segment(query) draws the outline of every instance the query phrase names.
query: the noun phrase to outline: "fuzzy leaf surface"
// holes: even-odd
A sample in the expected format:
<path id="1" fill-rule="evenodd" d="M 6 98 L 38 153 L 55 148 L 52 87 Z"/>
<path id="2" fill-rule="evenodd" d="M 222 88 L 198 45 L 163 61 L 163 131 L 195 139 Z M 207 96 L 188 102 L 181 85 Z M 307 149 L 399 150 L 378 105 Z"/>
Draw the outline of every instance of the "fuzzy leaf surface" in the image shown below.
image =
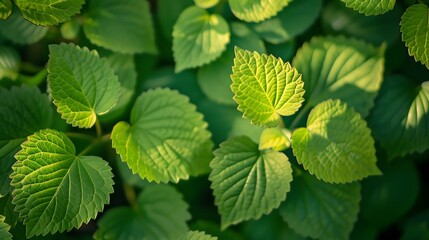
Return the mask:
<path id="1" fill-rule="evenodd" d="M 405 13 L 402 15 L 402 19 L 400 23 L 401 26 L 402 38 L 408 48 L 409 56 L 413 56 L 416 61 L 419 61 L 423 64 L 429 69 L 429 41 L 427 40 L 429 37 L 429 26 L 428 19 L 429 9 L 427 5 L 423 4 L 414 4 L 406 9 Z"/>
<path id="2" fill-rule="evenodd" d="M 377 99 L 376 104 L 370 116 L 369 124 L 373 130 L 375 138 L 381 142 L 387 153 L 391 158 L 417 152 L 421 153 L 429 148 L 429 80 L 419 85 L 414 84 L 412 81 L 401 76 L 393 76 L 387 78 Z"/>
<path id="3" fill-rule="evenodd" d="M 49 50 L 48 81 L 50 92 L 58 111 L 63 119 L 73 126 L 84 128 L 91 128 L 95 123 L 98 115 L 106 114 L 117 102 L 120 94 L 120 85 L 117 77 L 104 58 L 100 59 L 96 51 L 89 51 L 86 47 L 81 48 L 72 44 L 62 44 L 58 45 L 50 45 Z"/>
<path id="4" fill-rule="evenodd" d="M 395 5 L 396 0 L 340 0 L 345 3 L 347 7 L 351 8 L 367 16 L 372 15 L 379 15 L 387 12 L 393 9 Z"/>
<path id="5" fill-rule="evenodd" d="M 218 58 L 226 49 L 227 44 L 230 42 L 230 32 L 228 24 L 222 16 L 217 14 L 209 14 L 206 10 L 193 6 L 192 6 L 185 9 L 180 15 L 173 28 L 173 54 L 176 65 L 174 71 L 179 72 L 185 69 L 198 67 L 208 63 Z"/>
<path id="6" fill-rule="evenodd" d="M 260 151 L 257 144 L 246 136 L 233 137 L 221 144 L 219 149 L 214 152 L 215 157 L 210 164 L 212 171 L 209 177 L 215 198 L 215 203 L 221 216 L 221 228 L 224 229 L 231 225 L 236 224 L 242 221 L 252 219 L 258 219 L 264 214 L 268 214 L 274 209 L 278 208 L 281 202 L 285 200 L 287 192 L 289 192 L 292 179 L 292 169 L 287 157 L 282 153 L 271 150 Z"/>
<path id="7" fill-rule="evenodd" d="M 208 124 L 203 121 L 203 116 L 196 111 L 196 107 L 189 102 L 188 98 L 180 94 L 176 91 L 158 88 L 144 93 L 138 97 L 131 112 L 130 124 L 126 122 L 120 122 L 113 127 L 112 136 L 112 143 L 118 154 L 120 154 L 122 161 L 126 162 L 133 173 L 137 173 L 144 179 L 149 181 L 164 182 L 172 181 L 177 182 L 181 179 L 188 179 L 190 175 L 197 175 L 208 170 L 208 163 L 211 158 L 212 143 L 210 139 L 211 134 L 206 129 Z"/>
<path id="8" fill-rule="evenodd" d="M 273 17 L 291 2 L 291 0 L 279 0 L 275 1 L 265 0 L 229 0 L 229 3 L 231 10 L 236 17 L 244 21 L 251 22 L 260 22 L 266 19 Z"/>
<path id="9" fill-rule="evenodd" d="M 348 239 L 353 226 L 356 221 L 359 210 L 359 204 L 361 197 L 360 190 L 361 188 L 359 183 L 339 184 L 331 184 L 325 183 L 306 173 L 303 173 L 295 177 L 292 186 L 292 190 L 289 195 L 287 201 L 282 204 L 280 208 L 280 213 L 284 219 L 292 229 L 301 235 L 312 238 L 325 240 L 332 239 Z"/>
<path id="10" fill-rule="evenodd" d="M 97 213 L 103 210 L 105 204 L 109 204 L 109 196 L 113 191 L 113 175 L 107 162 L 97 156 L 76 156 L 75 147 L 69 138 L 64 133 L 54 130 L 44 129 L 28 137 L 26 141 L 21 145 L 21 149 L 14 157 L 18 160 L 12 167 L 11 184 L 14 188 L 12 193 L 15 210 L 26 226 L 26 234 L 28 238 L 37 235 L 67 231 L 73 228 L 78 228 L 83 224 L 96 217 Z"/>
<path id="11" fill-rule="evenodd" d="M 107 0 L 92 0 L 89 4 L 89 11 L 84 22 L 83 26 L 85 34 L 92 43 L 99 46 L 104 47 L 115 52 L 134 54 L 135 53 L 149 53 L 154 54 L 158 52 L 155 43 L 155 37 L 154 28 L 150 11 L 150 7 L 147 0 L 129 0 L 125 1 Z"/>
<path id="12" fill-rule="evenodd" d="M 243 111 L 243 116 L 250 119 L 252 123 L 261 126 L 273 127 L 277 125 L 282 116 L 289 116 L 294 114 L 301 106 L 304 100 L 303 96 L 305 92 L 304 88 L 304 84 L 298 71 L 287 62 L 286 63 L 281 59 L 270 55 L 254 53 L 236 47 L 235 52 L 234 64 L 231 77 L 232 81 L 231 88 L 234 93 L 234 99 L 238 104 L 238 110 Z"/>
<path id="13" fill-rule="evenodd" d="M 65 21 L 70 20 L 71 17 L 80 12 L 81 7 L 86 2 L 83 0 L 15 0 L 15 3 L 21 12 L 22 16 L 29 21 L 35 24 L 40 25 L 47 26 L 56 25 Z"/>
<path id="14" fill-rule="evenodd" d="M 147 185 L 137 199 L 137 207 L 133 209 L 129 207 L 118 207 L 108 210 L 98 222 L 98 229 L 94 235 L 94 239 L 115 240 L 142 239 L 144 240 L 157 239 L 162 239 L 173 240 L 184 234 L 188 231 L 188 227 L 186 221 L 190 220 L 191 216 L 188 211 L 188 205 L 183 199 L 182 195 L 172 187 L 167 185 Z"/>
<path id="15" fill-rule="evenodd" d="M 314 37 L 310 42 L 304 43 L 303 47 L 299 49 L 293 60 L 293 64 L 302 75 L 305 83 L 305 94 L 306 104 L 312 107 L 325 100 L 332 99 L 339 99 L 356 109 L 364 117 L 368 115 L 370 109 L 372 108 L 374 99 L 381 85 L 383 79 L 384 63 L 384 47 L 376 48 L 361 41 L 339 37 Z"/>
<path id="16" fill-rule="evenodd" d="M 310 113 L 307 122 L 307 127 L 295 130 L 292 135 L 292 142 L 293 152 L 299 163 L 303 165 L 305 169 L 318 178 L 329 183 L 346 183 L 360 180 L 371 175 L 380 175 L 381 173 L 376 164 L 374 141 L 364 119 L 356 112 L 352 109 L 348 108 L 347 104 L 343 103 L 338 100 L 328 100 L 317 105 Z"/>

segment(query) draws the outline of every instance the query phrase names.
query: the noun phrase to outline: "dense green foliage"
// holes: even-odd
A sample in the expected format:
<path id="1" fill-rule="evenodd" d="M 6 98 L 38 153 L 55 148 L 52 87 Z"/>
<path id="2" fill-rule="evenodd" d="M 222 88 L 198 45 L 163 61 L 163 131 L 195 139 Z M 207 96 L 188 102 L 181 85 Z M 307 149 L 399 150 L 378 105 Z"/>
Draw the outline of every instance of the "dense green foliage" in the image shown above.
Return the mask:
<path id="1" fill-rule="evenodd" d="M 374 239 L 382 238 L 423 239 L 429 237 L 429 178 L 429 50 L 428 1 L 420 0 L 56 0 L 0 0 L 0 239 L 169 239 L 198 240 L 229 239 Z"/>

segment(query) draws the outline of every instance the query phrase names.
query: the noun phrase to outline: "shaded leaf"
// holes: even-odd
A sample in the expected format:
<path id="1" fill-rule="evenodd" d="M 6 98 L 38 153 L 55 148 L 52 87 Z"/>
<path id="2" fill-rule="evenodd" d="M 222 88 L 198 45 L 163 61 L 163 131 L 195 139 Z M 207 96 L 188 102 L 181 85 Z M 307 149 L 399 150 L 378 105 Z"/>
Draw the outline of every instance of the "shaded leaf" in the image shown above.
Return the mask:
<path id="1" fill-rule="evenodd" d="M 5 217 L 1 215 L 0 216 L 0 239 L 7 240 L 11 240 L 13 236 L 12 235 L 9 231 L 10 230 L 10 226 L 6 223 L 5 222 Z"/>
<path id="2" fill-rule="evenodd" d="M 16 9 L 6 21 L 0 21 L 0 33 L 7 39 L 13 42 L 20 44 L 32 44 L 37 42 L 45 36 L 48 30 L 47 27 L 38 26 L 31 23 L 24 19 Z"/>
<path id="3" fill-rule="evenodd" d="M 16 51 L 12 48 L 7 47 L 3 46 L 0 46 L 0 82 L 3 78 L 7 78 L 11 80 L 15 80 L 18 76 L 19 69 L 20 57 Z"/>
<path id="4" fill-rule="evenodd" d="M 6 20 L 4 19 L 6 19 L 11 15 L 12 11 L 12 4 L 10 0 L 0 0 L 0 19 Z"/>

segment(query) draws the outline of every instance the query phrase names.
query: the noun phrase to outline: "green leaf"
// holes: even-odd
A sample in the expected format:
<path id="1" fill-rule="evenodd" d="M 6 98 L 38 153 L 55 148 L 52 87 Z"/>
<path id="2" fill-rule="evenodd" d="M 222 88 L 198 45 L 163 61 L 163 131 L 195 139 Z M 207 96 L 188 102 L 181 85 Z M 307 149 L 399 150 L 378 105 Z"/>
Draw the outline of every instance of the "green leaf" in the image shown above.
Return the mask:
<path id="1" fill-rule="evenodd" d="M 112 145 L 121 156 L 122 161 L 126 162 L 133 173 L 137 173 L 145 180 L 159 182 L 177 182 L 181 179 L 188 179 L 190 175 L 197 175 L 208 170 L 208 163 L 211 158 L 211 154 L 212 144 L 210 138 L 211 134 L 206 129 L 208 124 L 203 121 L 203 117 L 200 113 L 196 112 L 196 107 L 189 103 L 188 98 L 175 91 L 167 89 L 155 89 L 144 93 L 137 99 L 131 113 L 131 124 L 124 122 L 120 122 L 113 127 L 112 136 Z M 140 140 L 145 138 L 145 142 Z"/>
<path id="2" fill-rule="evenodd" d="M 54 118 L 54 111 L 51 107 L 47 94 L 42 94 L 38 88 L 34 87 L 29 87 L 24 85 L 20 87 L 13 87 L 9 90 L 0 87 L 0 95 L 2 99 L 0 106 L 0 192 L 0 197 L 7 195 L 10 189 L 10 180 L 8 176 L 12 171 L 11 167 L 15 161 L 13 156 L 19 149 L 20 144 L 24 141 L 26 137 L 41 129 L 52 127 Z"/>
<path id="3" fill-rule="evenodd" d="M 279 12 L 291 2 L 291 0 L 280 0 L 276 1 L 264 0 L 229 0 L 229 3 L 231 10 L 236 17 L 244 21 L 251 22 L 259 22 L 274 16 Z"/>
<path id="4" fill-rule="evenodd" d="M 261 52 L 265 52 L 264 42 L 258 37 L 258 35 L 245 25 L 234 21 L 231 25 L 231 41 L 226 50 L 219 58 L 214 61 L 199 68 L 197 78 L 198 76 L 198 82 L 205 95 L 210 99 L 216 102 L 229 105 L 235 105 L 233 98 L 233 94 L 230 87 L 231 81 L 230 75 L 232 74 L 231 67 L 233 65 L 234 51 L 234 46 L 237 46 L 241 48 Z"/>
<path id="5" fill-rule="evenodd" d="M 107 59 L 110 66 L 118 77 L 118 79 L 121 85 L 120 91 L 120 95 L 117 103 L 109 112 L 105 114 L 100 116 L 100 121 L 106 121 L 111 122 L 116 120 L 124 116 L 129 109 L 128 108 L 134 96 L 135 90 L 137 83 L 137 74 L 135 66 L 134 59 L 133 55 L 117 54 L 111 54 Z"/>
<path id="6" fill-rule="evenodd" d="M 374 137 L 379 140 L 389 156 L 391 158 L 417 152 L 421 153 L 429 148 L 429 81 L 424 82 L 418 86 L 411 81 L 401 76 L 393 76 L 387 78 L 383 85 L 379 95 L 376 101 L 376 105 L 371 113 L 369 120 L 369 124 L 374 133 Z"/>
<path id="7" fill-rule="evenodd" d="M 256 32 L 265 40 L 273 44 L 279 44 L 290 40 L 299 35 L 309 28 L 316 20 L 322 8 L 322 0 L 297 0 L 292 2 L 285 8 L 279 12 L 277 16 L 264 21 L 260 23 L 251 25 Z"/>
<path id="8" fill-rule="evenodd" d="M 429 37 L 429 30 L 428 15 L 429 9 L 427 5 L 423 4 L 414 4 L 406 9 L 405 13 L 402 15 L 402 19 L 400 23 L 402 35 L 402 39 L 405 43 L 408 48 L 408 52 L 410 56 L 414 56 L 415 61 L 419 61 L 423 64 L 429 69 L 429 43 L 427 40 Z"/>
<path id="9" fill-rule="evenodd" d="M 21 12 L 23 17 L 34 24 L 46 26 L 56 25 L 65 21 L 70 20 L 71 16 L 79 13 L 82 6 L 85 2 L 84 0 L 15 0 L 15 3 Z"/>
<path id="10" fill-rule="evenodd" d="M 21 145 L 21 149 L 14 157 L 18 160 L 13 166 L 12 180 L 11 185 L 15 188 L 12 192 L 13 202 L 16 206 L 15 211 L 19 212 L 20 217 L 26 226 L 26 234 L 28 238 L 37 235 L 67 231 L 73 228 L 79 228 L 83 223 L 87 223 L 91 219 L 95 218 L 98 212 L 103 210 L 105 204 L 109 204 L 109 196 L 113 191 L 113 175 L 107 162 L 97 156 L 76 156 L 75 147 L 69 138 L 63 133 L 54 130 L 44 129 L 32 135 Z"/>
<path id="11" fill-rule="evenodd" d="M 62 24 L 61 25 L 60 29 L 61 35 L 64 39 L 69 40 L 73 40 L 77 38 L 79 34 L 79 32 L 81 28 L 81 24 L 78 19 L 73 19 L 70 21 L 68 21 Z"/>
<path id="12" fill-rule="evenodd" d="M 396 0 L 340 0 L 346 4 L 346 6 L 366 15 L 366 16 L 383 14 L 393 9 L 395 5 Z"/>
<path id="13" fill-rule="evenodd" d="M 205 233 L 206 232 L 194 231 L 189 231 L 179 240 L 217 240 L 218 238 Z"/>
<path id="14" fill-rule="evenodd" d="M 173 0 L 157 0 L 157 5 L 155 17 L 159 25 L 160 30 L 164 36 L 163 37 L 167 38 L 170 42 L 172 38 L 173 27 L 179 16 L 182 11 L 193 4 L 193 0 L 179 0 L 181 1 Z"/>
<path id="15" fill-rule="evenodd" d="M 352 109 L 348 108 L 347 104 L 343 103 L 338 100 L 328 100 L 317 105 L 310 113 L 307 122 L 307 127 L 295 130 L 292 135 L 292 142 L 293 152 L 299 163 L 303 165 L 305 169 L 318 178 L 330 183 L 345 183 L 359 180 L 371 175 L 380 175 L 381 173 L 376 164 L 374 141 L 364 119 L 356 112 Z"/>
<path id="16" fill-rule="evenodd" d="M 0 33 L 7 39 L 15 43 L 22 44 L 32 44 L 37 42 L 45 36 L 48 30 L 47 27 L 38 26 L 31 23 L 24 19 L 19 13 L 19 11 L 15 10 L 8 19 L 0 22 Z"/>
<path id="17" fill-rule="evenodd" d="M 6 19 L 11 15 L 12 11 L 12 4 L 10 0 L 0 0 L 0 19 L 6 20 L 4 19 Z"/>
<path id="18" fill-rule="evenodd" d="M 390 46 L 397 42 L 400 35 L 400 28 L 399 24 L 403 10 L 399 6 L 394 8 L 393 10 L 385 14 L 377 16 L 366 16 L 358 12 L 344 6 L 344 4 L 339 1 L 328 1 L 326 5 L 324 6 L 321 18 L 324 29 L 327 34 L 340 34 L 361 39 L 373 44 L 380 45 L 385 41 Z M 397 48 L 394 48 L 395 54 L 397 54 Z"/>
<path id="19" fill-rule="evenodd" d="M 116 52 L 125 53 L 149 53 L 154 54 L 158 52 L 155 44 L 155 38 L 154 29 L 150 12 L 149 4 L 147 0 L 131 0 L 119 2 L 115 0 L 92 0 L 89 4 L 89 11 L 85 18 L 83 27 L 85 34 L 93 44 L 109 49 Z"/>
<path id="20" fill-rule="evenodd" d="M 10 230 L 10 226 L 6 223 L 5 222 L 5 217 L 1 215 L 0 216 L 0 239 L 7 240 L 11 240 L 13 236 L 12 235 L 9 231 Z"/>
<path id="21" fill-rule="evenodd" d="M 219 0 L 194 0 L 195 5 L 201 8 L 210 8 L 218 4 L 219 2 Z"/>
<path id="22" fill-rule="evenodd" d="M 19 70 L 20 57 L 16 51 L 12 48 L 7 47 L 3 46 L 0 46 L 0 82 L 3 78 L 7 78 L 11 80 L 15 80 L 18 77 L 19 73 L 18 74 Z"/>
<path id="23" fill-rule="evenodd" d="M 304 96 L 308 107 L 312 107 L 325 100 L 332 99 L 339 99 L 346 103 L 364 116 L 363 117 L 367 116 L 373 105 L 373 101 L 381 85 L 383 79 L 384 63 L 384 46 L 378 49 L 370 45 L 357 40 L 340 37 L 314 37 L 309 43 L 305 43 L 301 49 L 299 49 L 292 63 L 302 75 L 305 82 L 305 88 L 306 92 Z"/>
<path id="24" fill-rule="evenodd" d="M 262 133 L 260 137 L 259 149 L 261 150 L 268 149 L 272 149 L 276 151 L 282 151 L 290 147 L 291 143 L 290 140 L 291 134 L 289 130 L 285 129 L 271 128 L 266 128 Z"/>
<path id="25" fill-rule="evenodd" d="M 215 14 L 209 14 L 206 10 L 193 6 L 184 10 L 180 15 L 173 29 L 173 49 L 174 59 L 176 63 L 175 69 L 176 73 L 188 68 L 194 68 L 208 63 L 218 58 L 226 49 L 226 47 L 230 40 L 230 31 L 227 23 L 221 15 Z"/>
<path id="26" fill-rule="evenodd" d="M 94 235 L 94 239 L 116 240 L 139 239 L 176 239 L 188 231 L 186 221 L 190 220 L 191 216 L 188 211 L 188 204 L 182 200 L 182 195 L 171 186 L 163 185 L 148 185 L 138 197 L 135 208 L 125 207 L 118 207 L 108 210 L 98 222 L 98 229 Z"/>
<path id="27" fill-rule="evenodd" d="M 303 172 L 296 176 L 292 184 L 292 190 L 289 195 L 287 200 L 280 208 L 280 213 L 289 226 L 298 233 L 304 236 L 319 239 L 347 239 L 357 218 L 359 210 L 360 192 L 360 187 L 359 183 L 340 184 L 329 184 L 318 180 L 309 174 Z"/>
<path id="28" fill-rule="evenodd" d="M 91 128 L 95 123 L 98 115 L 106 114 L 117 102 L 120 94 L 120 85 L 116 76 L 105 59 L 100 59 L 96 51 L 90 51 L 86 48 L 81 48 L 72 44 L 62 44 L 58 45 L 50 45 L 49 50 L 48 81 L 50 92 L 58 111 L 63 119 L 68 123 L 81 128 Z"/>
<path id="29" fill-rule="evenodd" d="M 231 76 L 232 81 L 231 88 L 234 93 L 234 99 L 238 104 L 238 110 L 243 111 L 243 116 L 250 119 L 253 124 L 262 126 L 273 127 L 277 125 L 281 119 L 281 116 L 289 116 L 294 114 L 300 108 L 303 101 L 304 89 L 304 84 L 301 79 L 301 75 L 288 62 L 284 63 L 282 59 L 255 52 L 252 53 L 236 47 L 235 52 L 234 65 L 232 69 L 233 74 Z"/>
<path id="30" fill-rule="evenodd" d="M 233 224 L 236 224 L 244 220 L 255 219 L 259 218 L 264 214 L 268 214 L 274 209 L 279 207 L 280 203 L 286 199 L 286 195 L 290 188 L 290 183 L 292 180 L 292 169 L 287 157 L 282 153 L 271 150 L 258 151 L 258 145 L 246 136 L 241 136 L 232 138 L 221 144 L 219 149 L 214 152 L 215 157 L 210 164 L 212 171 L 209 178 L 212 183 L 211 187 L 214 191 L 215 203 L 221 216 L 221 228 L 224 229 Z"/>

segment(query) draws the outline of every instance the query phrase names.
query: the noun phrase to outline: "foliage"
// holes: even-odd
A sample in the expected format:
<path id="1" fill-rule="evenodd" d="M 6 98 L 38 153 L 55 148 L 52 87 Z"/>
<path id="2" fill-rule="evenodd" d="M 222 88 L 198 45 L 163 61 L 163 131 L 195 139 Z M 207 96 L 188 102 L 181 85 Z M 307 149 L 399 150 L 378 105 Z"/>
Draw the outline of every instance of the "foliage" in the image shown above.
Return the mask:
<path id="1" fill-rule="evenodd" d="M 0 201 L 0 239 L 44 238 L 63 239 L 202 239 L 377 239 L 400 235 L 404 239 L 428 236 L 428 198 L 424 190 L 428 184 L 429 114 L 428 1 L 400 0 L 245 0 L 34 0 L 0 0 Z"/>

